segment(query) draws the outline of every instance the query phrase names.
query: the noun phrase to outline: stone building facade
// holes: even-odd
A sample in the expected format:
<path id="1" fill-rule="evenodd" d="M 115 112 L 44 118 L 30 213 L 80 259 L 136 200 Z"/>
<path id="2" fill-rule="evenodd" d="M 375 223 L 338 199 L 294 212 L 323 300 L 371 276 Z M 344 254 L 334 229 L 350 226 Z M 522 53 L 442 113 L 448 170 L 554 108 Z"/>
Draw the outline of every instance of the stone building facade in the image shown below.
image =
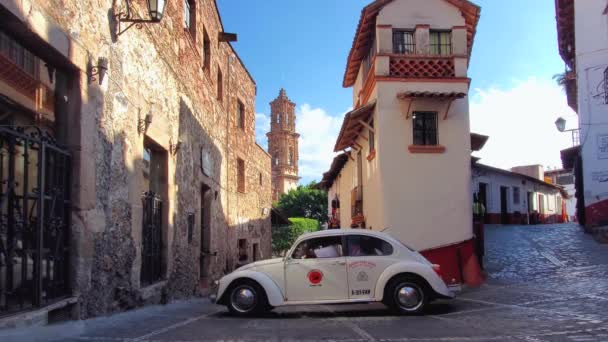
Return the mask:
<path id="1" fill-rule="evenodd" d="M 169 1 L 161 21 L 130 28 L 116 16 L 127 11 L 130 2 L 119 0 L 0 0 L 0 30 L 15 46 L 1 57 L 19 72 L 22 60 L 13 56 L 10 51 L 25 51 L 35 56 L 38 75 L 0 73 L 0 104 L 24 119 L 11 123 L 44 127 L 70 159 L 65 165 L 70 178 L 65 184 L 66 206 L 62 239 L 66 257 L 61 263 L 44 259 L 36 265 L 34 253 L 34 273 L 25 270 L 23 278 L 11 277 L 3 262 L 0 286 L 0 319 L 8 312 L 39 309 L 53 303 L 55 309 L 69 303 L 76 318 L 86 318 L 116 312 L 149 303 L 156 303 L 204 294 L 210 282 L 241 264 L 270 257 L 271 157 L 255 141 L 255 106 L 256 84 L 226 37 L 215 0 L 191 0 Z M 19 259 L 19 249 L 25 238 L 11 233 L 20 227 L 4 229 L 3 244 L 15 241 L 6 253 L 8 259 Z M 65 285 L 52 299 L 45 287 L 52 272 L 64 269 Z M 132 0 L 129 7 L 133 17 L 149 18 L 147 1 Z M 58 219 L 50 214 L 34 222 L 45 235 L 52 226 L 43 219 Z M 47 85 L 44 91 L 28 97 L 27 84 Z M 38 179 L 50 177 L 48 169 Z M 2 186 L 2 197 L 10 191 Z M 1 159 L 3 169 L 11 166 Z"/>
<path id="2" fill-rule="evenodd" d="M 288 98 L 284 89 L 281 89 L 278 97 L 270 103 L 271 109 L 271 130 L 267 133 L 268 141 L 268 150 L 272 158 L 272 200 L 277 202 L 282 194 L 289 192 L 289 190 L 297 188 L 300 177 L 298 175 L 298 163 L 299 157 L 298 140 L 300 136 L 296 131 L 296 127 L 295 104 Z"/>

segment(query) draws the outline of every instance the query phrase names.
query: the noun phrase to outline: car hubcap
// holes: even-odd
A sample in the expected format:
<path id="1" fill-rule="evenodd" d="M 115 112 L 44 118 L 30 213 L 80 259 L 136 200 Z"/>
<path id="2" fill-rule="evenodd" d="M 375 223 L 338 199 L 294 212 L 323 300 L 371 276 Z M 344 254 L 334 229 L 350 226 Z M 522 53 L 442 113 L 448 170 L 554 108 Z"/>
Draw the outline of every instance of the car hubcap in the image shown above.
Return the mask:
<path id="1" fill-rule="evenodd" d="M 396 294 L 399 305 L 403 308 L 409 310 L 414 310 L 418 308 L 422 301 L 422 295 L 417 287 L 410 285 L 403 285 L 398 289 Z"/>
<path id="2" fill-rule="evenodd" d="M 241 312 L 247 312 L 251 310 L 255 306 L 256 300 L 255 292 L 251 288 L 247 287 L 239 287 L 233 291 L 232 300 L 233 305 L 235 309 Z"/>

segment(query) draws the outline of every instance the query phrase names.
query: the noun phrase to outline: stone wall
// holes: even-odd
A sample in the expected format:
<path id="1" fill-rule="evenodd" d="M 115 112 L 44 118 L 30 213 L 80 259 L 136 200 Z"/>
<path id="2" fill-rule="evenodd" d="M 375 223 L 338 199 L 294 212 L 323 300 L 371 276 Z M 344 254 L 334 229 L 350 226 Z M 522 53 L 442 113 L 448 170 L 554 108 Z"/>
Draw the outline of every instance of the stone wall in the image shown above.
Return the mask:
<path id="1" fill-rule="evenodd" d="M 23 23 L 23 30 L 31 30 L 56 59 L 65 61 L 72 86 L 68 109 L 73 120 L 58 120 L 74 155 L 72 263 L 72 288 L 81 305 L 80 317 L 85 318 L 127 309 L 147 303 L 153 303 L 202 294 L 201 286 L 233 269 L 238 261 L 238 239 L 247 239 L 248 253 L 247 261 L 253 261 L 253 243 L 259 243 L 259 258 L 271 257 L 270 226 L 271 187 L 270 157 L 255 142 L 255 104 L 256 84 L 229 43 L 218 41 L 218 35 L 223 29 L 215 2 L 211 0 L 196 0 L 196 30 L 193 34 L 183 28 L 183 1 L 169 1 L 162 23 L 132 28 L 118 36 L 118 26 L 112 15 L 125 10 L 125 1 L 119 0 L 0 0 L 0 5 Z M 163 205 L 163 281 L 145 288 L 140 285 L 142 234 L 143 150 L 145 141 L 152 143 L 166 154 L 166 178 Z M 88 66 L 97 64 L 98 57 L 108 58 L 108 71 L 102 83 L 87 81 Z M 200 273 L 202 210 L 208 223 L 208 253 L 204 256 L 207 273 L 202 282 Z M 246 186 L 243 193 L 237 191 L 237 158 L 245 161 Z M 236 122 L 237 100 L 244 104 L 246 115 L 245 129 L 238 128 Z M 203 38 L 206 33 L 210 41 L 210 68 L 204 68 Z M 134 17 L 148 18 L 145 2 L 134 0 Z M 188 239 L 188 214 L 195 214 L 192 241 Z M 218 72 L 222 73 L 222 99 L 218 95 Z M 149 113 L 153 120 L 142 129 L 142 121 Z M 202 209 L 203 187 L 206 191 L 207 208 Z"/>

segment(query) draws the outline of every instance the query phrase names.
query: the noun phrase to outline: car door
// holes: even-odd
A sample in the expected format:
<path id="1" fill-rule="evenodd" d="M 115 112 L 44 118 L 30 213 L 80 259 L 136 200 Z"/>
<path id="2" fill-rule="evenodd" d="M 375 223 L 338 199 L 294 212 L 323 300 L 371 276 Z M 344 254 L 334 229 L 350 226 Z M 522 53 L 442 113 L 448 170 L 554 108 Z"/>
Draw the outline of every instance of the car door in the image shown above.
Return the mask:
<path id="1" fill-rule="evenodd" d="M 286 297 L 287 302 L 302 301 L 311 302 L 315 301 L 344 300 L 348 299 L 346 260 L 343 254 L 342 236 L 331 236 L 310 238 L 299 243 L 292 254 L 286 261 L 285 266 Z"/>
<path id="2" fill-rule="evenodd" d="M 347 270 L 350 299 L 370 299 L 375 297 L 375 289 L 378 279 L 385 269 L 395 262 L 392 256 L 394 249 L 390 243 L 382 239 L 369 235 L 353 234 L 345 236 L 347 261 Z"/>

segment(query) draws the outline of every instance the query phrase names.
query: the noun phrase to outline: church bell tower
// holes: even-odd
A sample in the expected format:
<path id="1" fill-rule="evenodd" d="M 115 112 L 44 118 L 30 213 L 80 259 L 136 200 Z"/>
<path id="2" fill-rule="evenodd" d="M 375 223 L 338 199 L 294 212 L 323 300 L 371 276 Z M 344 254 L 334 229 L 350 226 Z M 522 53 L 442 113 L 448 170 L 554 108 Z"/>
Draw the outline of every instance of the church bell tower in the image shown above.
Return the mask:
<path id="1" fill-rule="evenodd" d="M 272 197 L 273 201 L 277 201 L 281 194 L 289 192 L 289 190 L 297 188 L 300 177 L 298 175 L 298 162 L 299 158 L 298 145 L 299 134 L 295 132 L 295 103 L 291 102 L 287 96 L 285 90 L 281 89 L 278 97 L 270 103 L 271 109 L 271 124 L 270 131 L 267 135 L 268 139 L 268 151 L 272 158 Z"/>

